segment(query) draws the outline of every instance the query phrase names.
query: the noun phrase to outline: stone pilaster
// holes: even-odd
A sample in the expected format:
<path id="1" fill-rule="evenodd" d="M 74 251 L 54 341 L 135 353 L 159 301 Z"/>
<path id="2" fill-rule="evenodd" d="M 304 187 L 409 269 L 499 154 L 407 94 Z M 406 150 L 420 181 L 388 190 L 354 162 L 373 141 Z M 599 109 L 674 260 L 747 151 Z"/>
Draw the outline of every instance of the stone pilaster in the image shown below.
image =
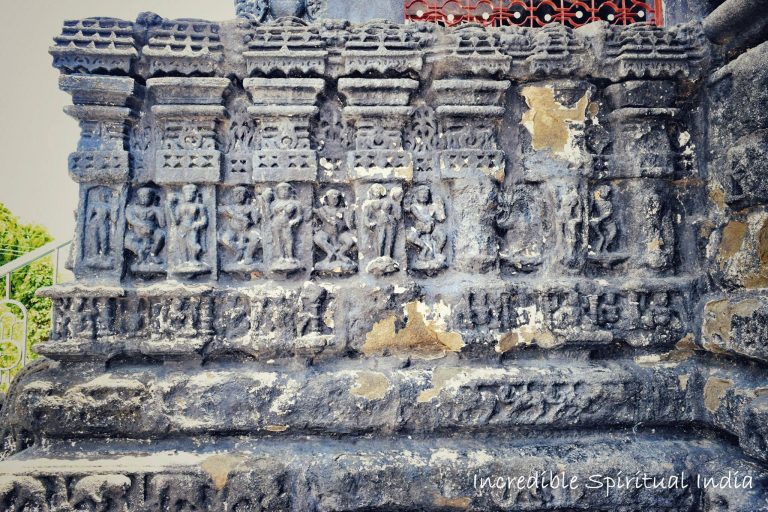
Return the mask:
<path id="1" fill-rule="evenodd" d="M 408 79 L 343 79 L 339 80 L 338 91 L 347 101 L 342 113 L 345 119 L 355 130 L 354 150 L 348 152 L 348 168 L 356 187 L 356 194 L 363 220 L 359 226 L 363 260 L 367 271 L 376 275 L 394 274 L 405 266 L 405 248 L 402 230 L 403 222 L 402 204 L 404 192 L 402 184 L 411 182 L 413 178 L 413 156 L 403 148 L 403 129 L 414 108 L 408 106 L 412 92 L 418 88 L 418 82 Z"/>
<path id="2" fill-rule="evenodd" d="M 217 123 L 223 116 L 222 96 L 230 82 L 223 78 L 154 78 L 146 82 L 154 100 L 152 110 L 158 129 L 162 135 L 159 148 L 156 152 L 155 181 L 164 186 L 165 204 L 165 216 L 168 227 L 168 274 L 179 277 L 192 277 L 200 275 L 217 276 L 216 231 L 216 184 L 220 180 L 221 156 L 216 140 Z"/>
<path id="3" fill-rule="evenodd" d="M 73 257 L 72 266 L 76 277 L 89 281 L 119 281 L 123 272 L 123 252 L 124 212 L 130 171 L 126 137 L 132 114 L 133 101 L 140 89 L 132 78 L 80 75 L 64 75 L 60 80 L 60 88 L 72 95 L 74 104 L 65 108 L 66 113 L 79 121 L 82 132 L 77 151 L 71 154 L 69 160 L 69 169 L 71 177 L 80 184 L 80 205 L 78 209 L 76 232 L 73 244 Z"/>
<path id="4" fill-rule="evenodd" d="M 613 153 L 608 158 L 607 178 L 625 178 L 626 199 L 635 215 L 627 216 L 624 228 L 626 239 L 632 241 L 627 253 L 629 269 L 651 276 L 664 274 L 672 269 L 676 240 L 673 215 L 673 198 L 670 193 L 675 173 L 675 155 L 670 142 L 670 122 L 678 117 L 679 109 L 673 107 L 676 95 L 675 84 L 665 81 L 629 81 L 609 86 L 605 92 L 610 104 L 614 109 L 608 117 L 614 140 Z"/>
<path id="5" fill-rule="evenodd" d="M 498 129 L 505 110 L 504 106 L 505 94 L 510 85 L 510 81 L 449 79 L 434 81 L 430 92 L 434 97 L 443 150 L 438 151 L 438 167 L 442 178 L 448 181 L 452 192 L 453 206 L 457 216 L 455 239 L 455 259 L 454 266 L 457 270 L 469 272 L 486 272 L 495 266 L 498 250 L 493 224 L 496 213 L 494 209 L 496 185 L 505 179 L 505 156 L 498 143 Z"/>
<path id="6" fill-rule="evenodd" d="M 253 178 L 257 184 L 257 194 L 254 203 L 262 220 L 263 258 L 271 274 L 284 277 L 310 269 L 312 264 L 311 219 L 313 191 L 311 185 L 317 178 L 317 151 L 311 148 L 309 133 L 311 119 L 318 113 L 317 100 L 325 85 L 324 80 L 299 78 L 279 79 L 251 78 L 243 82 L 254 104 L 247 109 L 257 124 L 257 148 L 253 156 Z"/>

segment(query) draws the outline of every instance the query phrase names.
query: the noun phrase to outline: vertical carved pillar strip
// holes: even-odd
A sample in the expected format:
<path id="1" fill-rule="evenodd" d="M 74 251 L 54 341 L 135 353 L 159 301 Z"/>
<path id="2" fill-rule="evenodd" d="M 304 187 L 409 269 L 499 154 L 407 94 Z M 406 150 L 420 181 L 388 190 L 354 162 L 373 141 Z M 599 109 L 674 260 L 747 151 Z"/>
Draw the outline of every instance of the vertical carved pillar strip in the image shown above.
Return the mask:
<path id="1" fill-rule="evenodd" d="M 612 178 L 625 178 L 629 180 L 628 189 L 632 191 L 629 199 L 636 214 L 626 220 L 627 238 L 633 241 L 633 246 L 628 248 L 630 269 L 650 276 L 661 275 L 672 269 L 675 246 L 675 231 L 673 223 L 671 187 L 675 172 L 674 155 L 668 131 L 669 121 L 677 117 L 679 110 L 672 107 L 675 96 L 675 87 L 672 82 L 660 81 L 629 81 L 609 86 L 606 90 L 606 95 L 614 109 L 608 117 L 615 139 L 613 154 L 609 158 L 609 172 Z"/>
<path id="2" fill-rule="evenodd" d="M 224 116 L 223 94 L 231 82 L 226 78 L 152 78 L 146 82 L 154 101 L 152 109 L 158 129 L 162 135 L 160 146 L 156 151 L 155 182 L 165 186 L 165 209 L 168 228 L 168 273 L 172 276 L 188 278 L 203 275 L 217 276 L 216 210 L 216 184 L 220 181 L 221 157 L 216 138 L 217 122 Z"/>
<path id="3" fill-rule="evenodd" d="M 536 184 L 538 193 L 545 197 L 551 226 L 550 237 L 543 236 L 547 257 L 541 264 L 551 273 L 578 275 L 583 273 L 589 250 L 589 224 L 590 194 L 588 180 L 591 173 L 592 161 L 585 144 L 585 129 L 590 101 L 593 95 L 593 86 L 588 82 L 577 80 L 549 80 L 525 84 L 520 90 L 526 108 L 521 119 L 522 162 L 525 181 Z"/>
<path id="4" fill-rule="evenodd" d="M 132 115 L 133 101 L 140 89 L 132 78 L 79 75 L 65 75 L 60 78 L 60 88 L 72 95 L 74 105 L 66 107 L 65 112 L 80 122 L 81 136 L 77 151 L 71 154 L 69 160 L 69 169 L 72 179 L 80 184 L 80 205 L 78 209 L 77 224 L 73 247 L 73 270 L 76 277 L 91 281 L 119 282 L 123 272 L 124 209 L 127 195 L 127 183 L 130 175 L 126 136 Z"/>
<path id="5" fill-rule="evenodd" d="M 313 191 L 310 183 L 317 180 L 317 151 L 311 147 L 309 133 L 311 119 L 318 113 L 317 99 L 325 87 L 325 80 L 305 78 L 283 79 L 249 78 L 243 81 L 253 103 L 247 110 L 256 123 L 257 135 L 256 149 L 253 155 L 253 180 L 260 184 L 254 204 L 261 219 L 264 261 L 273 275 L 285 276 L 312 269 L 312 248 L 310 219 L 312 213 Z"/>
<path id="6" fill-rule="evenodd" d="M 342 112 L 345 119 L 355 130 L 354 149 L 348 153 L 348 167 L 356 188 L 355 192 L 360 204 L 362 219 L 359 226 L 362 245 L 363 262 L 367 272 L 380 276 L 395 273 L 405 267 L 406 261 L 404 239 L 402 232 L 403 219 L 402 204 L 404 194 L 402 183 L 410 183 L 413 178 L 413 156 L 403 148 L 403 129 L 413 110 L 409 105 L 411 93 L 418 88 L 418 81 L 407 79 L 356 79 L 344 78 L 339 80 L 338 90 L 347 102 Z"/>
<path id="7" fill-rule="evenodd" d="M 431 89 L 441 130 L 443 150 L 438 152 L 439 169 L 442 178 L 449 181 L 457 218 L 455 238 L 455 269 L 468 272 L 487 272 L 495 266 L 499 254 L 494 229 L 496 184 L 505 180 L 505 154 L 499 148 L 497 137 L 500 121 L 505 111 L 503 105 L 506 91 L 511 85 L 509 81 L 448 79 L 434 81 Z"/>

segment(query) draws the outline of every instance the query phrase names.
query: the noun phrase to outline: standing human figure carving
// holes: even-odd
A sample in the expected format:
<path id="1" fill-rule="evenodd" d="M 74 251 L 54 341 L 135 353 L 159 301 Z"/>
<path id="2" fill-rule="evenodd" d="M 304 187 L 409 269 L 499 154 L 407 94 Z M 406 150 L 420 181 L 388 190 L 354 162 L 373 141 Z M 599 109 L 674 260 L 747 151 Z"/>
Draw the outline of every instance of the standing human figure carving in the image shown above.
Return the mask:
<path id="1" fill-rule="evenodd" d="M 372 185 L 368 190 L 367 197 L 363 204 L 363 214 L 365 226 L 370 232 L 375 258 L 368 264 L 367 271 L 376 275 L 392 273 L 399 270 L 399 264 L 393 259 L 395 241 L 398 224 L 402 216 L 402 206 L 403 190 L 399 187 L 393 187 L 388 195 L 385 186 L 377 183 Z"/>
<path id="2" fill-rule="evenodd" d="M 432 193 L 428 186 L 422 185 L 414 189 L 406 206 L 406 211 L 413 217 L 413 225 L 407 230 L 406 241 L 417 248 L 418 252 L 411 264 L 414 269 L 425 270 L 435 270 L 445 267 L 446 258 L 443 252 L 447 239 L 444 231 L 440 224 L 446 220 L 445 208 L 442 200 L 433 198 Z"/>
<path id="3" fill-rule="evenodd" d="M 593 196 L 592 213 L 589 220 L 590 227 L 595 236 L 590 252 L 599 254 L 608 252 L 611 246 L 615 240 L 618 232 L 616 221 L 613 217 L 613 205 L 611 199 L 611 188 L 607 185 L 601 185 L 595 191 Z"/>
<path id="4" fill-rule="evenodd" d="M 583 216 L 581 202 L 578 192 L 575 190 L 570 190 L 560 197 L 559 220 L 560 225 L 558 230 L 559 246 L 564 250 L 564 260 L 567 264 L 571 264 L 575 262 L 579 243 L 579 234 L 583 221 Z"/>
<path id="5" fill-rule="evenodd" d="M 219 242 L 236 256 L 232 259 L 239 265 L 248 266 L 253 265 L 257 251 L 262 246 L 262 235 L 258 228 L 262 220 L 260 205 L 250 201 L 250 194 L 247 188 L 239 185 L 232 192 L 232 203 L 219 206 L 220 216 L 225 220 Z"/>
<path id="6" fill-rule="evenodd" d="M 206 265 L 201 260 L 205 245 L 205 232 L 209 221 L 206 207 L 201 202 L 197 186 L 193 184 L 187 184 L 182 187 L 182 194 L 172 194 L 170 204 L 171 216 L 177 231 L 179 257 L 182 267 L 198 268 Z"/>
<path id="7" fill-rule="evenodd" d="M 321 272 L 342 273 L 354 272 L 357 268 L 357 264 L 349 254 L 358 243 L 352 231 L 355 225 L 353 212 L 347 206 L 343 195 L 338 189 L 330 189 L 322 196 L 321 205 L 315 212 L 318 222 L 313 238 L 315 245 L 321 249 L 326 255 L 315 265 L 315 269 Z"/>
<path id="8" fill-rule="evenodd" d="M 273 262 L 272 269 L 278 272 L 289 272 L 301 269 L 301 263 L 296 257 L 296 242 L 295 238 L 297 230 L 304 219 L 304 208 L 296 198 L 296 192 L 293 186 L 284 182 L 276 185 L 274 196 L 271 189 L 266 189 L 263 195 L 268 215 L 271 221 L 272 247 Z"/>
<path id="9" fill-rule="evenodd" d="M 111 253 L 111 242 L 118 215 L 116 201 L 113 201 L 113 190 L 104 187 L 91 190 L 88 195 L 86 218 L 85 243 L 86 264 L 91 267 L 105 269 L 111 268 L 114 263 Z"/>
<path id="10" fill-rule="evenodd" d="M 136 202 L 126 207 L 126 218 L 128 226 L 128 231 L 125 242 L 125 248 L 136 256 L 136 267 L 140 268 L 146 266 L 159 266 L 163 264 L 160 254 L 165 244 L 165 217 L 161 208 L 155 204 L 156 196 L 155 191 L 148 187 L 142 187 L 136 193 Z"/>

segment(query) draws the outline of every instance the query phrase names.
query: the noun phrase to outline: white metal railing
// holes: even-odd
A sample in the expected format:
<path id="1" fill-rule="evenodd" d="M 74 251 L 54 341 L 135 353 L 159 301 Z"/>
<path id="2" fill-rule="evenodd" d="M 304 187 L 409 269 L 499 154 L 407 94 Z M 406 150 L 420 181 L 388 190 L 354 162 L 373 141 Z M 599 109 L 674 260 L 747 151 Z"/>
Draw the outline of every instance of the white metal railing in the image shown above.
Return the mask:
<path id="1" fill-rule="evenodd" d="M 0 267 L 0 277 L 3 277 L 5 282 L 5 299 L 10 301 L 12 282 L 12 274 L 17 271 L 53 253 L 54 254 L 53 275 L 53 284 L 58 284 L 58 273 L 61 250 L 71 244 L 71 240 L 66 241 L 57 241 L 51 242 L 12 261 Z"/>
<path id="2" fill-rule="evenodd" d="M 8 356 L 7 350 L 15 351 L 15 356 L 0 358 L 0 389 L 9 386 L 15 371 L 25 366 L 27 359 L 28 314 L 27 308 L 20 302 L 11 299 L 12 285 L 12 277 L 14 273 L 54 253 L 52 284 L 58 284 L 60 257 L 61 250 L 71 244 L 71 240 L 66 241 L 54 241 L 24 255 L 0 267 L 0 277 L 4 277 L 5 285 L 4 297 L 0 296 L 0 346 L 2 350 L 0 356 Z M 18 314 L 13 311 L 18 310 Z"/>

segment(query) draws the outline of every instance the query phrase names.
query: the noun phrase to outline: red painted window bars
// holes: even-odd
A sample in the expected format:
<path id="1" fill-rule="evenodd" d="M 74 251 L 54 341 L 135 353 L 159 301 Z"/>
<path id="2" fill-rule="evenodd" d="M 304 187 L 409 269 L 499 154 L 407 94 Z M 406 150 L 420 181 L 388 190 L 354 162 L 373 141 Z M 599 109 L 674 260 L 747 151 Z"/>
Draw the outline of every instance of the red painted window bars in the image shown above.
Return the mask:
<path id="1" fill-rule="evenodd" d="M 597 21 L 606 21 L 612 24 L 625 25 L 642 22 L 646 22 L 661 26 L 663 22 L 663 9 L 662 0 L 573 0 L 406 0 L 406 17 L 408 21 L 419 22 L 431 22 L 446 26 L 453 26 L 465 23 L 474 23 L 493 27 L 509 25 L 531 27 L 539 27 L 552 23 L 558 23 L 575 28 Z"/>

